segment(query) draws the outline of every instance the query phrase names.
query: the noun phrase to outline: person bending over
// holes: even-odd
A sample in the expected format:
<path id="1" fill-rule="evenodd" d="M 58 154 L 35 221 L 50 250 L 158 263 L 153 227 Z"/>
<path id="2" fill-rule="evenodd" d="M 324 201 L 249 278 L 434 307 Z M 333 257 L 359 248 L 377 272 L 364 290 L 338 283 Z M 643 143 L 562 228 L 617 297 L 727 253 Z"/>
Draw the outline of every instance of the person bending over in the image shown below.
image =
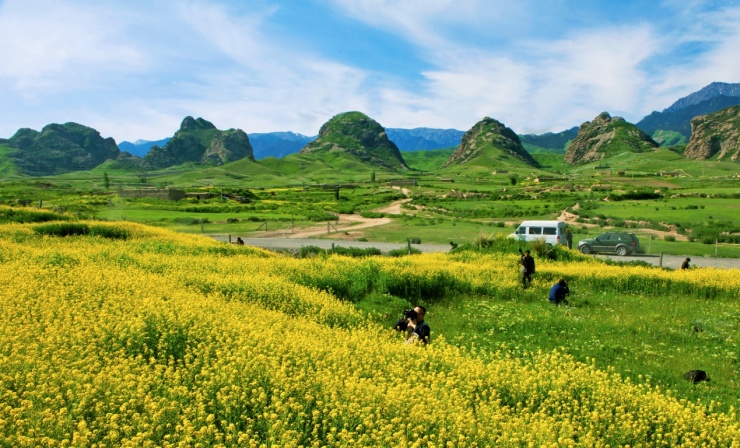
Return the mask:
<path id="1" fill-rule="evenodd" d="M 548 300 L 552 303 L 556 305 L 564 304 L 568 304 L 566 297 L 569 293 L 569 289 L 566 281 L 561 278 L 552 287 L 549 294 Z"/>
<path id="2" fill-rule="evenodd" d="M 424 320 L 426 312 L 425 306 L 417 306 L 413 309 L 405 310 L 403 316 L 398 320 L 394 326 L 395 331 L 407 331 L 407 343 L 410 343 L 420 341 L 427 345 L 430 341 L 430 327 Z"/>

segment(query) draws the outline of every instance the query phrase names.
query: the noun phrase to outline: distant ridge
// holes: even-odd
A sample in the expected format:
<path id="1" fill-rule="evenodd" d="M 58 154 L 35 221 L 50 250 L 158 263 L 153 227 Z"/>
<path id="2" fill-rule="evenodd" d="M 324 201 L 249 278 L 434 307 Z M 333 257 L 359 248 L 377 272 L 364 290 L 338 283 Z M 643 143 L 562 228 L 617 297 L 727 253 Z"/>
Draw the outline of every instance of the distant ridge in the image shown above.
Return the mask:
<path id="1" fill-rule="evenodd" d="M 263 159 L 269 157 L 282 158 L 288 155 L 299 152 L 302 148 L 312 141 L 316 139 L 316 135 L 311 137 L 296 133 L 290 132 L 273 132 L 269 133 L 252 133 L 248 135 L 253 149 L 255 159 Z"/>
<path id="2" fill-rule="evenodd" d="M 170 139 L 169 137 L 156 141 L 138 140 L 132 143 L 127 141 L 120 142 L 118 145 L 119 149 L 123 152 L 127 152 L 133 155 L 140 157 L 144 157 L 154 145 L 160 146 L 164 146 Z"/>
<path id="3" fill-rule="evenodd" d="M 386 132 L 390 140 L 398 146 L 399 150 L 404 151 L 414 151 L 439 149 L 453 147 L 459 145 L 465 132 L 454 129 L 441 129 L 423 127 L 419 128 L 408 129 L 396 128 L 386 128 Z"/>
<path id="4" fill-rule="evenodd" d="M 548 132 L 544 134 L 529 134 L 519 135 L 521 142 L 548 149 L 558 150 L 564 152 L 569 141 L 573 140 L 578 135 L 578 126 L 574 126 L 573 128 L 557 133 Z"/>
<path id="5" fill-rule="evenodd" d="M 662 112 L 673 112 L 690 106 L 695 105 L 712 98 L 720 95 L 728 97 L 740 97 L 740 83 L 713 82 L 698 91 L 681 98 L 668 107 Z"/>
<path id="6" fill-rule="evenodd" d="M 732 83 L 714 82 L 695 92 L 675 101 L 672 105 L 660 112 L 655 111 L 641 119 L 636 126 L 651 136 L 655 135 L 656 131 L 665 130 L 677 132 L 687 138 L 692 135 L 691 120 L 695 117 L 715 112 L 724 108 L 740 104 L 740 83 Z"/>

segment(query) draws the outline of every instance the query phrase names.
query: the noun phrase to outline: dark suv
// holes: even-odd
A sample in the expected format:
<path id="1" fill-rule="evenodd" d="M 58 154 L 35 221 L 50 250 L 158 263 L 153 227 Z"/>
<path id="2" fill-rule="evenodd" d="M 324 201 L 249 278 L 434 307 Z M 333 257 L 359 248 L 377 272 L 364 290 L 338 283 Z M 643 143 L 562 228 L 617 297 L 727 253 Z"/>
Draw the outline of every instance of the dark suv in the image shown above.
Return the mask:
<path id="1" fill-rule="evenodd" d="M 582 240 L 578 243 L 578 250 L 585 254 L 607 252 L 616 253 L 617 255 L 624 256 L 639 251 L 640 246 L 639 241 L 635 234 L 624 232 L 608 232 L 593 238 L 589 238 Z"/>

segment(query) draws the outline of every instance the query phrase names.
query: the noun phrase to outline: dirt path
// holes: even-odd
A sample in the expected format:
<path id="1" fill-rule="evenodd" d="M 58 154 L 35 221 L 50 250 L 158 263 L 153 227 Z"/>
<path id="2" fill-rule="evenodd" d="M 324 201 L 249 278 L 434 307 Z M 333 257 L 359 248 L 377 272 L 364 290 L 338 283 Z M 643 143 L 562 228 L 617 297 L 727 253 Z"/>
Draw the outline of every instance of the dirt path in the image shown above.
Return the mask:
<path id="1" fill-rule="evenodd" d="M 392 222 L 391 218 L 365 218 L 358 214 L 338 214 L 338 221 L 331 223 L 331 231 L 337 230 L 334 234 L 388 224 Z M 307 227 L 291 233 L 289 233 L 284 230 L 256 232 L 253 237 L 270 238 L 280 237 L 294 239 L 298 239 L 327 234 L 327 223 L 323 223 Z M 375 212 L 387 214 L 401 214 L 403 204 L 412 200 L 408 196 L 407 198 L 395 201 L 386 206 L 373 210 Z M 392 187 L 395 189 L 399 189 L 404 195 L 409 196 L 410 192 L 408 189 L 400 187 Z"/>

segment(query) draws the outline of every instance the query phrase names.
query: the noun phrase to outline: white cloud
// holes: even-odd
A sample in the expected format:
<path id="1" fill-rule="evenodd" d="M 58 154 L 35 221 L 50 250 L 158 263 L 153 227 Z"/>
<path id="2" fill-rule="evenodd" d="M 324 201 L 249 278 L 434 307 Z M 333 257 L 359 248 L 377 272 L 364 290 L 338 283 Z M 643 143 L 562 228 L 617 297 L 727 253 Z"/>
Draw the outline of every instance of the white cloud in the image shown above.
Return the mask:
<path id="1" fill-rule="evenodd" d="M 739 82 L 740 8 L 706 10 L 706 2 L 692 2 L 692 14 L 684 16 L 681 7 L 686 1 L 668 0 L 660 12 L 673 15 L 656 20 L 644 17 L 625 24 L 608 20 L 589 24 L 569 2 L 458 0 L 331 0 L 327 3 L 352 24 L 362 23 L 384 31 L 425 60 L 425 67 L 405 78 L 391 66 L 374 71 L 325 56 L 317 35 L 333 32 L 319 23 L 314 34 L 291 34 L 290 26 L 276 23 L 283 16 L 280 2 L 242 2 L 223 0 L 97 2 L 93 0 L 7 0 L 0 5 L 0 136 L 8 136 L 21 127 L 39 128 L 50 122 L 78 121 L 118 140 L 157 139 L 173 134 L 185 115 L 202 116 L 221 128 L 240 127 L 249 133 L 288 130 L 313 135 L 330 116 L 349 110 L 361 110 L 388 127 L 434 127 L 466 129 L 485 116 L 496 118 L 518 132 L 559 131 L 590 119 L 605 110 L 633 121 L 713 81 Z M 697 41 L 701 44 L 696 53 L 674 60 L 672 54 Z"/>
<path id="2" fill-rule="evenodd" d="M 79 87 L 82 82 L 89 81 L 89 73 L 97 71 L 118 71 L 125 72 L 140 62 L 141 54 L 135 47 L 114 41 L 119 31 L 113 16 L 101 8 L 94 7 L 82 9 L 55 1 L 42 1 L 28 2 L 20 0 L 8 0 L 0 4 L 0 61 L 0 77 L 10 81 L 14 89 L 26 95 L 37 95 L 45 92 L 62 90 Z"/>

